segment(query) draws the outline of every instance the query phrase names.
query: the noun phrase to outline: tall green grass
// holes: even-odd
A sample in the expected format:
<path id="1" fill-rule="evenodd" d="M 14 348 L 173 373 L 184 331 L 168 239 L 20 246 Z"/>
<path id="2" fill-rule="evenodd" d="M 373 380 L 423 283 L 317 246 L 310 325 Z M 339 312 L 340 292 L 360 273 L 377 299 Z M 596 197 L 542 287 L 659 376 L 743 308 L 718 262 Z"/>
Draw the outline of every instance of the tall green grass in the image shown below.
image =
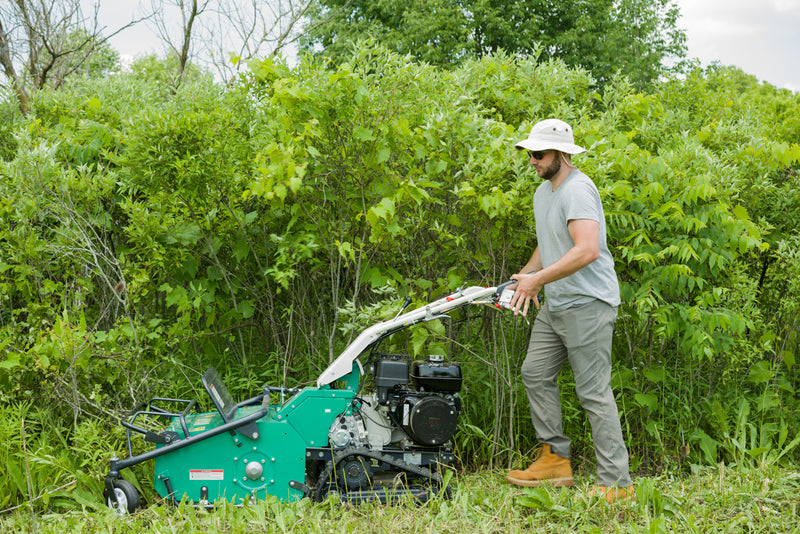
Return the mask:
<path id="1" fill-rule="evenodd" d="M 711 468 L 696 468 L 685 474 L 677 473 L 636 480 L 638 501 L 609 504 L 586 495 L 593 479 L 582 477 L 574 488 L 553 488 L 523 489 L 506 485 L 501 471 L 457 475 L 454 479 L 455 490 L 452 500 L 438 500 L 422 505 L 409 502 L 393 506 L 372 505 L 350 506 L 332 499 L 319 504 L 306 500 L 289 503 L 267 500 L 242 508 L 223 506 L 211 512 L 183 505 L 178 507 L 158 502 L 128 517 L 116 517 L 108 510 L 86 506 L 57 513 L 41 509 L 36 515 L 35 523 L 37 532 L 283 532 L 344 533 L 363 532 L 430 533 L 598 532 L 749 532 L 753 533 L 800 532 L 798 509 L 800 486 L 800 470 L 769 467 L 755 471 L 746 471 L 721 465 Z M 31 532 L 31 514 L 24 509 L 0 515 L 0 529 L 5 532 Z"/>

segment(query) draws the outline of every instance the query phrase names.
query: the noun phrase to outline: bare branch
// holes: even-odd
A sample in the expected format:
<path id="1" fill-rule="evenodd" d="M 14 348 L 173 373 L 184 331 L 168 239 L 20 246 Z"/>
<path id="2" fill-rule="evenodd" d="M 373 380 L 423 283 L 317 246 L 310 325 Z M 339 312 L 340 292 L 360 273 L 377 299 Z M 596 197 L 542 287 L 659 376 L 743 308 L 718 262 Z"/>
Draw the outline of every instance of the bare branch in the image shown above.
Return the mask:
<path id="1" fill-rule="evenodd" d="M 176 87 L 180 85 L 185 77 L 186 67 L 193 58 L 194 42 L 197 36 L 197 25 L 200 21 L 200 17 L 208 7 L 210 0 L 205 0 L 201 2 L 197 0 L 151 0 L 152 16 L 152 25 L 162 41 L 177 59 L 178 63 Z M 179 12 L 181 20 L 180 32 L 178 37 L 173 37 L 174 32 L 177 28 L 172 26 L 169 22 L 176 8 Z"/>
<path id="2" fill-rule="evenodd" d="M 259 56 L 273 56 L 296 40 L 302 23 L 311 5 L 311 0 L 226 0 L 218 3 L 213 27 L 206 25 L 205 30 L 208 36 L 206 50 L 212 66 L 225 82 L 231 82 L 248 61 Z"/>
<path id="3" fill-rule="evenodd" d="M 107 26 L 99 26 L 99 3 L 94 6 L 93 23 L 94 31 L 80 45 L 66 51 L 65 55 L 70 55 L 83 51 L 86 52 L 76 57 L 75 61 L 62 74 L 61 79 L 57 82 L 56 87 L 60 86 L 64 79 L 75 72 L 83 66 L 101 46 L 105 44 L 112 38 L 124 31 L 136 25 L 153 17 L 153 14 L 148 14 L 139 18 L 132 18 L 129 22 L 106 35 L 103 34 Z"/>
<path id="4" fill-rule="evenodd" d="M 61 86 L 65 79 L 90 61 L 104 47 L 108 49 L 107 40 L 142 20 L 134 20 L 104 37 L 98 21 L 99 0 L 93 0 L 88 17 L 84 13 L 85 0 L 3 0 L 0 4 L 0 18 L 3 22 L 0 37 L 0 63 L 3 67 L 3 72 L 16 92 L 22 111 L 26 112 L 30 89 L 41 89 L 48 85 L 57 88 Z"/>

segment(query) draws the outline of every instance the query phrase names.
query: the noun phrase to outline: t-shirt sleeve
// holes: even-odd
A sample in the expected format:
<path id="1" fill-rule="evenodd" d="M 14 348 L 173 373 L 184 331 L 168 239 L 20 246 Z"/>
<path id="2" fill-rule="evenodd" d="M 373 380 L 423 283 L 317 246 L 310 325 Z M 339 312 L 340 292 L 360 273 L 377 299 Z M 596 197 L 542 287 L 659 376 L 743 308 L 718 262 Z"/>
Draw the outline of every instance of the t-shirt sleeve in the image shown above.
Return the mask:
<path id="1" fill-rule="evenodd" d="M 580 219 L 588 219 L 600 222 L 603 216 L 598 191 L 592 182 L 581 181 L 570 185 L 574 185 L 569 192 L 569 198 L 564 215 L 567 222 L 571 220 Z"/>

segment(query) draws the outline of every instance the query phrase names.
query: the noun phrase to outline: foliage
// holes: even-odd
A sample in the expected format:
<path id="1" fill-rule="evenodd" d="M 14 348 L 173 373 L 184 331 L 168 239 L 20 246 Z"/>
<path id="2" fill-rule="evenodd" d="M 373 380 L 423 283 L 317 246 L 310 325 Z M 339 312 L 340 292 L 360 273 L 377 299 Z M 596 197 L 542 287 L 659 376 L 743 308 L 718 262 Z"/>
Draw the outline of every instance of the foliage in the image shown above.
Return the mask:
<path id="1" fill-rule="evenodd" d="M 320 0 L 312 6 L 309 28 L 314 28 L 302 41 L 306 50 L 320 50 L 321 54 L 338 62 L 349 56 L 352 43 L 366 37 L 401 54 L 408 54 L 420 61 L 444 67 L 458 66 L 466 59 L 478 59 L 504 51 L 515 56 L 538 56 L 541 60 L 558 59 L 573 67 L 582 67 L 589 71 L 597 82 L 604 84 L 618 71 L 631 78 L 639 88 L 648 86 L 685 55 L 685 33 L 676 26 L 680 10 L 672 0 L 645 1 L 641 0 L 553 2 L 546 0 L 531 0 L 511 3 L 494 0 L 459 0 L 413 1 L 382 0 L 378 1 Z"/>
<path id="2" fill-rule="evenodd" d="M 0 130 L 0 399 L 16 407 L 40 398 L 52 408 L 52 426 L 74 431 L 90 420 L 110 422 L 132 406 L 155 396 L 195 398 L 202 370 L 212 364 L 225 375 L 235 397 L 244 399 L 263 384 L 294 386 L 312 381 L 363 327 L 396 313 L 407 296 L 420 305 L 464 284 L 495 284 L 518 271 L 535 244 L 530 199 L 538 181 L 512 145 L 539 119 L 555 115 L 570 121 L 589 152 L 575 161 L 597 184 L 605 204 L 611 246 L 623 292 L 614 350 L 614 382 L 635 470 L 646 474 L 723 461 L 751 471 L 798 460 L 797 373 L 800 246 L 797 234 L 800 96 L 757 83 L 739 71 L 716 67 L 662 83 L 653 93 L 642 94 L 623 78 L 614 78 L 598 93 L 589 74 L 557 60 L 537 61 L 496 53 L 446 71 L 364 44 L 338 66 L 308 55 L 292 70 L 278 60 L 257 61 L 237 86 L 219 87 L 203 75 L 175 90 L 134 70 L 35 94 L 28 117 L 15 112 L 11 94 L 3 105 L 12 120 Z M 446 324 L 428 324 L 387 340 L 388 349 L 417 356 L 444 350 L 465 369 L 464 410 L 456 446 L 465 468 L 519 464 L 536 445 L 518 372 L 530 332 L 526 322 L 488 307 L 456 313 Z M 577 469 L 592 470 L 591 436 L 568 371 L 561 378 L 565 423 Z M 13 488 L 12 506 L 29 494 Z"/>
<path id="3" fill-rule="evenodd" d="M 102 493 L 105 450 L 112 445 L 105 422 L 84 421 L 71 428 L 61 428 L 50 412 L 29 402 L 10 405 L 4 405 L 0 411 L 2 418 L 0 437 L 6 446 L 0 456 L 3 463 L 5 475 L 0 480 L 0 489 L 3 495 L 0 499 L 0 509 L 6 511 L 10 508 L 20 507 L 23 512 L 35 511 L 38 515 L 45 511 L 66 512 L 85 509 L 102 511 L 102 501 L 96 498 Z"/>
<path id="4" fill-rule="evenodd" d="M 84 7 L 79 0 L 61 0 L 46 2 L 21 0 L 14 2 L 4 2 L 0 7 L 0 62 L 7 83 L 2 86 L 10 88 L 14 91 L 20 111 L 27 114 L 32 91 L 39 91 L 46 87 L 60 88 L 68 78 L 105 76 L 116 67 L 119 57 L 101 34 L 96 17 L 84 16 Z"/>
<path id="5" fill-rule="evenodd" d="M 190 62 L 186 65 L 179 81 L 177 59 L 173 54 L 163 57 L 153 54 L 147 54 L 136 57 L 127 68 L 132 76 L 145 80 L 153 84 L 157 84 L 171 90 L 183 83 L 193 84 L 198 82 L 206 84 L 211 83 L 213 76 L 205 69 Z"/>
<path id="6" fill-rule="evenodd" d="M 11 159 L 16 151 L 17 147 L 17 143 L 15 137 L 15 133 L 21 119 L 19 108 L 11 98 L 9 92 L 4 91 L 0 91 L 0 122 L 0 160 Z"/>
<path id="7" fill-rule="evenodd" d="M 63 40 L 65 49 L 76 50 L 85 47 L 89 52 L 83 61 L 77 62 L 72 58 L 59 57 L 53 66 L 53 77 L 57 80 L 56 84 L 58 85 L 79 76 L 94 78 L 101 78 L 109 75 L 119 68 L 120 54 L 106 41 L 102 40 L 85 29 L 77 29 L 67 33 Z"/>
<path id="8" fill-rule="evenodd" d="M 40 532 L 89 531 L 110 531 L 163 532 L 166 528 L 178 532 L 351 532 L 364 530 L 366 524 L 377 530 L 402 533 L 427 532 L 462 532 L 495 533 L 536 531 L 547 532 L 719 532 L 742 531 L 764 533 L 775 532 L 777 524 L 782 531 L 792 532 L 798 529 L 796 493 L 800 484 L 797 471 L 769 467 L 752 473 L 721 465 L 713 468 L 696 468 L 689 474 L 666 475 L 639 480 L 636 502 L 623 502 L 610 505 L 587 496 L 590 480 L 578 477 L 576 487 L 521 489 L 506 484 L 502 473 L 496 471 L 458 475 L 453 478 L 454 492 L 452 500 L 436 500 L 423 505 L 407 502 L 391 506 L 372 504 L 346 506 L 332 499 L 319 504 L 304 500 L 288 503 L 266 500 L 244 507 L 222 506 L 210 512 L 190 506 L 159 503 L 128 517 L 117 517 L 109 510 L 95 510 L 91 506 L 66 512 L 31 515 L 26 507 L 0 516 L 0 527 L 9 532 L 35 529 Z"/>

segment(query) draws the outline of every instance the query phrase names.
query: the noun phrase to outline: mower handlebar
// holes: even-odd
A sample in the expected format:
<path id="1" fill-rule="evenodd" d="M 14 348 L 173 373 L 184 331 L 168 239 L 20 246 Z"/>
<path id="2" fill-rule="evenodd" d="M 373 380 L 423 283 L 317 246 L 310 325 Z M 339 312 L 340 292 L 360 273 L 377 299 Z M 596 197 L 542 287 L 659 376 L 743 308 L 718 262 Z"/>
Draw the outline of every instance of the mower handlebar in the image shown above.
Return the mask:
<path id="1" fill-rule="evenodd" d="M 503 283 L 497 286 L 497 287 L 493 297 L 498 298 L 503 291 L 510 286 L 518 283 L 518 280 L 510 280 L 508 281 Z"/>

